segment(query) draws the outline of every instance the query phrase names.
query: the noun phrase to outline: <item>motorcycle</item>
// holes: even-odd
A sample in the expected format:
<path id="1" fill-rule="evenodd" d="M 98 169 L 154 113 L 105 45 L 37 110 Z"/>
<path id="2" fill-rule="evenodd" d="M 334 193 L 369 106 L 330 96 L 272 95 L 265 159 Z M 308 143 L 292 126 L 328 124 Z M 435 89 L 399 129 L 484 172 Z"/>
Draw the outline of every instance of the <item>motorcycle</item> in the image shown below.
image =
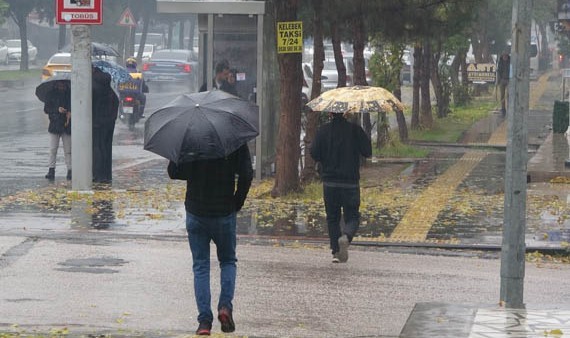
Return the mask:
<path id="1" fill-rule="evenodd" d="M 146 97 L 144 93 L 148 93 L 148 88 L 142 79 L 142 74 L 138 73 L 131 73 L 132 80 L 120 83 L 118 87 L 120 96 L 119 115 L 119 119 L 128 125 L 130 130 L 134 129 L 135 125 L 143 116 Z"/>
<path id="2" fill-rule="evenodd" d="M 141 109 L 140 101 L 134 95 L 130 94 L 121 94 L 121 98 L 119 108 L 119 119 L 128 125 L 129 129 L 134 129 L 134 125 L 139 121 L 142 114 Z"/>

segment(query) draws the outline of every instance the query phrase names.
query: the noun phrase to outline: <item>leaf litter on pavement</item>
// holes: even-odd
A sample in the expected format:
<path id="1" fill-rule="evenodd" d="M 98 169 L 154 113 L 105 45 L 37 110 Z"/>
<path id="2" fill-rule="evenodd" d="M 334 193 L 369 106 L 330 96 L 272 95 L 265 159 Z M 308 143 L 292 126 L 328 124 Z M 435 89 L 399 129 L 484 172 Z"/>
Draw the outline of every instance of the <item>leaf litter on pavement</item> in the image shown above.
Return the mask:
<path id="1" fill-rule="evenodd" d="M 126 189 L 111 188 L 94 190 L 93 194 L 79 194 L 69 191 L 69 184 L 53 185 L 42 189 L 22 191 L 0 199 L 0 210 L 11 211 L 25 211 L 45 213 L 70 213 L 73 201 L 84 201 L 88 204 L 87 213 L 97 214 L 105 206 L 101 201 L 111 203 L 116 218 L 130 222 L 133 226 L 142 221 L 159 223 L 166 219 L 184 219 L 184 202 L 186 186 L 184 182 L 171 181 L 167 183 L 135 186 Z M 256 233 L 262 235 L 285 235 L 315 237 L 327 237 L 326 218 L 322 197 L 322 185 L 316 181 L 304 187 L 304 191 L 277 198 L 271 197 L 274 180 L 266 179 L 253 184 L 243 209 L 237 217 L 256 229 Z M 369 168 L 363 175 L 361 190 L 361 224 L 358 236 L 363 239 L 385 240 L 408 211 L 413 202 L 425 191 L 432 179 L 424 177 L 403 179 L 399 174 L 388 177 L 372 173 Z M 462 185 L 445 197 L 447 201 L 431 228 L 426 241 L 457 243 L 465 234 L 482 234 L 489 230 L 501 231 L 503 219 L 504 195 L 502 191 L 494 193 L 472 186 Z M 564 190 L 566 183 L 545 183 L 552 187 L 539 193 L 530 188 L 527 193 L 527 227 L 541 240 L 554 240 L 552 230 L 561 231 L 570 228 L 570 204 L 558 194 L 545 194 L 544 191 Z"/>

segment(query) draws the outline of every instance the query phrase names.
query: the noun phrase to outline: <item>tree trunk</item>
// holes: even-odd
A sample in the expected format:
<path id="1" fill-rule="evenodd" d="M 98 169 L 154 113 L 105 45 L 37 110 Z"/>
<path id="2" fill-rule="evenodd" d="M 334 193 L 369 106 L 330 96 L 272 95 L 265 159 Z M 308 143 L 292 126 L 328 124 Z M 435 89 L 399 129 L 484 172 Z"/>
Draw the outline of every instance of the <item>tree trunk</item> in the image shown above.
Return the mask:
<path id="1" fill-rule="evenodd" d="M 389 123 L 388 118 L 386 112 L 381 112 L 376 115 L 378 116 L 376 124 L 377 126 L 377 133 L 376 146 L 379 150 L 380 149 L 385 146 L 386 146 L 389 140 L 389 135 L 388 131 L 389 127 Z"/>
<path id="2" fill-rule="evenodd" d="M 416 43 L 414 47 L 414 51 L 413 56 L 414 60 L 413 67 L 413 80 L 412 78 L 413 86 L 412 114 L 411 121 L 411 129 L 416 130 L 420 128 L 419 114 L 420 108 L 420 81 L 422 58 L 422 51 L 421 44 Z"/>
<path id="3" fill-rule="evenodd" d="M 278 60 L 280 75 L 280 114 L 277 147 L 276 162 L 276 169 L 275 182 L 272 191 L 272 197 L 281 196 L 299 189 L 299 178 L 298 167 L 300 152 L 299 140 L 300 136 L 301 114 L 300 110 L 301 104 L 301 81 L 298 80 L 302 77 L 301 67 L 302 57 L 301 53 L 285 53 L 283 54 L 278 54 Z M 298 0 L 280 0 L 275 3 L 275 17 L 277 22 L 288 21 L 295 21 L 297 17 Z"/>
<path id="4" fill-rule="evenodd" d="M 27 33 L 27 23 L 26 16 L 18 11 L 14 18 L 19 28 L 21 44 L 21 54 L 20 65 L 19 69 L 22 71 L 29 71 L 29 66 L 28 62 L 29 58 L 28 54 Z"/>
<path id="5" fill-rule="evenodd" d="M 342 53 L 341 46 L 341 40 L 339 32 L 338 21 L 333 21 L 331 26 L 332 32 L 332 38 L 331 36 L 336 67 L 337 67 L 338 78 L 337 87 L 347 87 L 347 74 Z"/>
<path id="6" fill-rule="evenodd" d="M 195 15 L 192 15 L 189 20 L 189 40 L 187 48 L 189 50 L 193 50 L 193 45 L 194 41 L 196 17 Z"/>
<path id="7" fill-rule="evenodd" d="M 323 67 L 324 53 L 323 39 L 322 4 L 322 0 L 313 0 L 313 7 L 314 11 L 313 24 L 314 30 L 313 34 L 314 40 L 313 46 L 314 50 L 313 57 L 313 75 L 310 101 L 319 96 L 321 92 L 321 76 Z M 306 115 L 306 121 L 307 121 L 304 140 L 304 145 L 305 149 L 304 156 L 305 163 L 301 175 L 301 182 L 306 183 L 314 180 L 317 176 L 316 167 L 316 163 L 310 154 L 310 148 L 317 131 L 319 123 L 319 112 L 310 111 L 307 107 L 304 112 Z"/>
<path id="8" fill-rule="evenodd" d="M 364 56 L 363 53 L 366 41 L 366 35 L 362 10 L 362 1 L 359 1 L 356 5 L 360 9 L 354 17 L 352 18 L 351 23 L 353 35 L 353 74 L 352 85 L 368 85 L 366 81 L 365 66 Z M 363 113 L 362 120 L 363 128 L 369 139 L 371 139 L 372 129 L 371 117 L 369 113 Z"/>
<path id="9" fill-rule="evenodd" d="M 363 53 L 366 42 L 366 35 L 363 15 L 361 11 L 351 19 L 352 23 L 353 51 L 353 85 L 362 85 L 367 86 L 365 68 L 365 64 L 364 57 Z M 361 0 L 359 3 L 361 9 Z"/>
<path id="10" fill-rule="evenodd" d="M 184 28 L 185 30 L 185 20 L 180 20 L 179 23 L 178 45 L 179 50 L 184 48 L 184 43 L 185 33 Z"/>
<path id="11" fill-rule="evenodd" d="M 426 40 L 423 44 L 423 49 L 421 77 L 420 81 L 421 93 L 420 116 L 420 124 L 422 128 L 432 129 L 433 124 L 433 118 L 431 108 L 430 81 L 431 67 L 430 63 L 431 55 L 431 46 L 430 42 Z"/>
<path id="12" fill-rule="evenodd" d="M 145 8 L 142 13 L 143 19 L 143 27 L 141 35 L 141 38 L 139 42 L 139 48 L 136 55 L 137 55 L 137 62 L 138 64 L 142 64 L 142 57 L 146 40 L 149 27 L 150 17 L 151 13 L 149 12 L 151 11 L 146 8 Z"/>
<path id="13" fill-rule="evenodd" d="M 551 59 L 551 52 L 548 47 L 547 27 L 545 23 L 539 25 L 540 36 L 539 55 L 539 70 L 543 71 L 549 68 L 549 64 Z"/>
<path id="14" fill-rule="evenodd" d="M 169 21 L 168 26 L 167 47 L 166 45 L 167 49 L 172 49 L 173 31 L 173 25 L 174 25 L 173 21 Z"/>
<path id="15" fill-rule="evenodd" d="M 65 47 L 66 43 L 66 38 L 67 26 L 65 25 L 59 25 L 58 30 L 58 51 L 60 51 Z"/>
<path id="16" fill-rule="evenodd" d="M 399 137 L 401 142 L 403 143 L 407 143 L 409 139 L 408 136 L 408 131 L 406 122 L 404 112 L 398 109 L 394 109 L 396 110 L 396 115 L 399 133 Z"/>
<path id="17" fill-rule="evenodd" d="M 440 65 L 442 41 L 438 38 L 437 49 L 430 58 L 431 62 L 431 75 L 430 75 L 432 86 L 433 86 L 437 104 L 437 118 L 443 118 L 447 116 L 449 104 L 448 103 L 450 98 L 446 95 L 446 91 L 444 87 L 444 83 L 442 82 L 442 77 Z"/>

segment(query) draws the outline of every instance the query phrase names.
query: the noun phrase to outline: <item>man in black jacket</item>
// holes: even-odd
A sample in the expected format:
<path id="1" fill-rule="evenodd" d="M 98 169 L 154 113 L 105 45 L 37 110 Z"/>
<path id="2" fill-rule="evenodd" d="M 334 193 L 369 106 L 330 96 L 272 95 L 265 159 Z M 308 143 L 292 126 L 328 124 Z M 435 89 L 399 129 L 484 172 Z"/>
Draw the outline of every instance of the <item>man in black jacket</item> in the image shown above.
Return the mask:
<path id="1" fill-rule="evenodd" d="M 230 72 L 230 68 L 228 60 L 222 60 L 216 64 L 215 69 L 215 75 L 212 81 L 212 89 L 219 89 L 227 92 L 232 94 L 230 86 L 227 81 Z M 198 92 L 204 92 L 208 90 L 206 82 L 202 84 Z"/>
<path id="2" fill-rule="evenodd" d="M 317 133 L 310 150 L 311 155 L 315 161 L 320 162 L 320 172 L 323 183 L 323 194 L 331 249 L 334 263 L 348 261 L 348 247 L 359 227 L 360 215 L 359 210 L 360 202 L 359 173 L 361 156 L 370 157 L 372 153 L 371 142 L 361 127 L 353 123 L 348 122 L 342 114 L 332 114 L 332 121 L 321 126 Z M 341 207 L 344 214 L 345 228 L 341 229 L 340 225 L 341 213 Z"/>
<path id="3" fill-rule="evenodd" d="M 64 81 L 55 81 L 54 89 L 46 99 L 44 106 L 44 112 L 49 116 L 49 121 L 48 132 L 50 136 L 50 151 L 48 167 L 48 172 L 44 177 L 50 180 L 54 180 L 55 176 L 56 159 L 59 146 L 60 138 L 62 139 L 65 161 L 67 169 L 67 179 L 71 181 L 71 125 L 70 118 L 71 92 L 68 82 Z"/>
<path id="4" fill-rule="evenodd" d="M 219 321 L 223 332 L 233 332 L 235 328 L 232 314 L 236 275 L 236 214 L 242 207 L 249 191 L 253 177 L 253 170 L 249 151 L 247 143 L 225 158 L 179 163 L 170 162 L 168 166 L 168 174 L 171 179 L 187 180 L 187 188 L 185 200 L 186 218 L 186 227 L 193 260 L 194 286 L 195 295 L 198 311 L 198 319 L 199 325 L 196 335 L 209 335 L 212 327 L 213 315 L 211 309 L 210 274 L 210 241 L 215 242 L 220 269 L 220 279 L 221 289 L 217 308 Z M 237 174 L 237 189 L 235 183 Z"/>

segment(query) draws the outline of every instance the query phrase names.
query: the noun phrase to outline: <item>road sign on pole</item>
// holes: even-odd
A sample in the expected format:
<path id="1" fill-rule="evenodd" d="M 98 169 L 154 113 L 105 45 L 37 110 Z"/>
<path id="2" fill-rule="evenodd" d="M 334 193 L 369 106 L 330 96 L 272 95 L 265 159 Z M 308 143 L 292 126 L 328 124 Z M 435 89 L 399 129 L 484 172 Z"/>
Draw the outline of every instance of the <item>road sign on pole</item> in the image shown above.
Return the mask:
<path id="1" fill-rule="evenodd" d="M 117 25 L 121 26 L 134 27 L 137 25 L 136 21 L 132 13 L 128 7 L 123 11 L 123 12 L 118 22 L 117 21 Z"/>
<path id="2" fill-rule="evenodd" d="M 511 68 L 511 80 L 509 84 L 509 101 L 507 114 L 508 130 L 508 138 L 506 156 L 504 218 L 501 257 L 501 274 L 500 299 L 509 308 L 524 308 L 524 300 L 525 253 L 526 249 L 525 242 L 526 218 L 527 180 L 528 126 L 527 118 L 529 113 L 530 44 L 532 11 L 532 0 L 514 0 L 513 5 L 512 31 Z"/>
<path id="3" fill-rule="evenodd" d="M 93 24 L 98 25 L 102 24 L 102 0 L 56 0 L 56 23 L 61 25 L 66 24 L 79 24 L 84 25 Z"/>

